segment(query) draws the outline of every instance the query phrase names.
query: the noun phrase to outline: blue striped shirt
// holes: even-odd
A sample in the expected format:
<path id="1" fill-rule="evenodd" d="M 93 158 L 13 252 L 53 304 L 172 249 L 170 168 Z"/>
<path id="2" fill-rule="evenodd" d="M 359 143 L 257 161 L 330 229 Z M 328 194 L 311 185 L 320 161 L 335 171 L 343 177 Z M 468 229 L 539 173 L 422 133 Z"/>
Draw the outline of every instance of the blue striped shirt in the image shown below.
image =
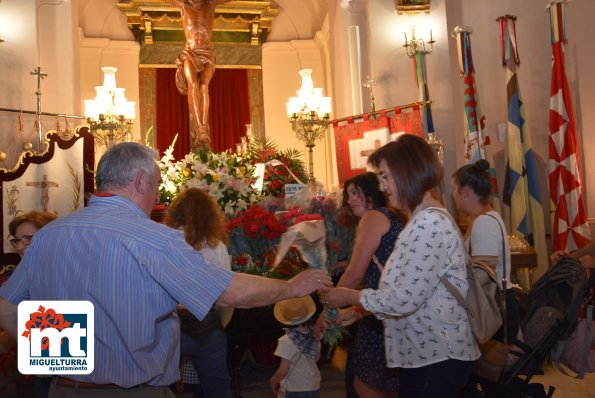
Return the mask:
<path id="1" fill-rule="evenodd" d="M 72 379 L 100 384 L 113 383 L 125 388 L 145 383 L 156 386 L 167 386 L 177 381 L 179 374 L 179 322 L 175 310 L 178 302 L 200 319 L 206 315 L 213 304 L 229 284 L 233 274 L 229 271 L 206 263 L 202 255 L 186 243 L 178 231 L 152 221 L 135 205 L 121 196 L 93 197 L 87 208 L 52 222 L 36 234 L 24 257 L 12 276 L 0 290 L 0 296 L 15 304 L 23 300 L 90 300 L 95 306 L 95 370 L 89 375 L 71 376 Z"/>

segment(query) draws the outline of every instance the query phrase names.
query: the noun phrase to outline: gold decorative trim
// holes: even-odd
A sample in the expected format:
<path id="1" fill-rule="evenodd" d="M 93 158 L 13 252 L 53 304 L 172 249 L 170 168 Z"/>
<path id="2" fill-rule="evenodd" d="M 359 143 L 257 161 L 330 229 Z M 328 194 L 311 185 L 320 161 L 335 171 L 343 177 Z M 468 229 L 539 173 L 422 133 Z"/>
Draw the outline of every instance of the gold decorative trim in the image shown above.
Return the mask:
<path id="1" fill-rule="evenodd" d="M 233 0 L 216 6 L 213 31 L 234 33 L 237 37 L 222 39 L 232 43 L 236 42 L 249 43 L 253 45 L 259 45 L 264 42 L 271 29 L 274 18 L 278 16 L 280 11 L 272 1 L 263 1 Z M 120 1 L 116 5 L 127 18 L 129 27 L 135 36 L 136 40 L 142 44 L 167 43 L 171 42 L 171 36 L 166 34 L 155 37 L 154 31 L 182 31 L 182 21 L 180 9 L 172 4 L 169 0 L 127 0 L 126 2 Z M 239 38 L 238 33 L 242 34 Z"/>
<path id="2" fill-rule="evenodd" d="M 396 0 L 396 8 L 399 15 L 405 14 L 408 15 L 414 15 L 422 13 L 430 14 L 430 0 Z"/>
<path id="3" fill-rule="evenodd" d="M 56 130 L 48 130 L 44 135 L 44 139 L 42 143 L 43 151 L 39 153 L 34 150 L 25 150 L 20 154 L 18 158 L 14 164 L 12 168 L 0 168 L 0 172 L 11 173 L 17 170 L 23 164 L 26 157 L 39 157 L 44 155 L 49 151 L 49 146 L 50 136 L 54 134 L 60 136 L 60 132 Z M 75 126 L 71 140 L 80 136 L 79 130 L 84 127 L 89 128 L 87 124 Z"/>

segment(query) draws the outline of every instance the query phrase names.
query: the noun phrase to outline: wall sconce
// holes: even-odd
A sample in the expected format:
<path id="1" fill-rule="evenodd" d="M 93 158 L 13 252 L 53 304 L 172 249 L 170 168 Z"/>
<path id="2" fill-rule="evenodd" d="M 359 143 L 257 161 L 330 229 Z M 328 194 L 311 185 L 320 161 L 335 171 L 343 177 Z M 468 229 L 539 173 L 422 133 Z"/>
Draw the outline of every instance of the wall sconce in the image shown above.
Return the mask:
<path id="1" fill-rule="evenodd" d="M 426 48 L 424 40 L 416 37 L 416 30 L 414 25 L 411 29 L 411 40 L 408 40 L 407 33 L 404 33 L 405 42 L 403 46 L 406 50 L 407 55 L 412 58 L 416 53 L 420 53 L 427 54 L 431 53 L 433 49 L 433 44 L 436 42 L 433 39 L 432 29 L 429 30 L 429 34 L 430 40 L 427 41 L 429 48 Z"/>

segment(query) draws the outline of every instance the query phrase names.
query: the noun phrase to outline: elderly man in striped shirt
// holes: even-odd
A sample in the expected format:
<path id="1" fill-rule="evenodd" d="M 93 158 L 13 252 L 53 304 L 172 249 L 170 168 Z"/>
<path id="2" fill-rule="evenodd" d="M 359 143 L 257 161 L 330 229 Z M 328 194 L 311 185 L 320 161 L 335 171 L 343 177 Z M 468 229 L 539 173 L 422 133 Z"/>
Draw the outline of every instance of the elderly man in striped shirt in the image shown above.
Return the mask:
<path id="1" fill-rule="evenodd" d="M 101 157 L 96 174 L 97 192 L 85 209 L 54 221 L 36 234 L 27 252 L 12 276 L 0 290 L 0 326 L 17 339 L 17 304 L 24 300 L 88 300 L 94 305 L 95 321 L 95 370 L 89 375 L 68 375 L 56 377 L 50 389 L 50 397 L 61 397 L 109 395 L 143 397 L 174 396 L 167 386 L 177 381 L 179 376 L 179 323 L 175 310 L 178 302 L 201 320 L 214 303 L 237 307 L 255 307 L 267 305 L 283 299 L 302 296 L 331 285 L 329 276 L 323 271 L 306 270 L 287 282 L 231 272 L 204 262 L 201 254 L 188 245 L 179 232 L 150 220 L 149 215 L 157 198 L 161 177 L 156 162 L 157 152 L 139 143 L 128 142 L 114 145 Z"/>

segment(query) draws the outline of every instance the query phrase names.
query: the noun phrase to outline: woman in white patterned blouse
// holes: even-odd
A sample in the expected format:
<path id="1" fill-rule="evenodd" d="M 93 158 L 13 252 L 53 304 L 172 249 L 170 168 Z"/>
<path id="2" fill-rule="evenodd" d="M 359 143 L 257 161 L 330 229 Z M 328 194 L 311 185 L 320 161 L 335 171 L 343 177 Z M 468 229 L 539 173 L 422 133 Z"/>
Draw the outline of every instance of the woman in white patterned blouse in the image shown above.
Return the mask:
<path id="1" fill-rule="evenodd" d="M 340 307 L 351 305 L 355 307 L 350 318 L 346 317 L 339 320 L 345 324 L 352 322 L 358 317 L 357 307 L 362 307 L 384 321 L 387 365 L 400 368 L 399 398 L 457 397 L 469 377 L 474 362 L 480 354 L 465 311 L 452 296 L 441 281 L 444 276 L 465 296 L 467 291 L 465 248 L 461 234 L 450 216 L 433 194 L 443 176 L 443 169 L 434 151 L 422 138 L 406 134 L 374 152 L 369 159 L 370 164 L 377 169 L 383 190 L 387 193 L 391 205 L 406 212 L 409 220 L 398 239 L 393 252 L 386 263 L 378 290 L 366 289 L 361 291 L 343 288 L 337 288 L 320 293 L 323 302 Z"/>

